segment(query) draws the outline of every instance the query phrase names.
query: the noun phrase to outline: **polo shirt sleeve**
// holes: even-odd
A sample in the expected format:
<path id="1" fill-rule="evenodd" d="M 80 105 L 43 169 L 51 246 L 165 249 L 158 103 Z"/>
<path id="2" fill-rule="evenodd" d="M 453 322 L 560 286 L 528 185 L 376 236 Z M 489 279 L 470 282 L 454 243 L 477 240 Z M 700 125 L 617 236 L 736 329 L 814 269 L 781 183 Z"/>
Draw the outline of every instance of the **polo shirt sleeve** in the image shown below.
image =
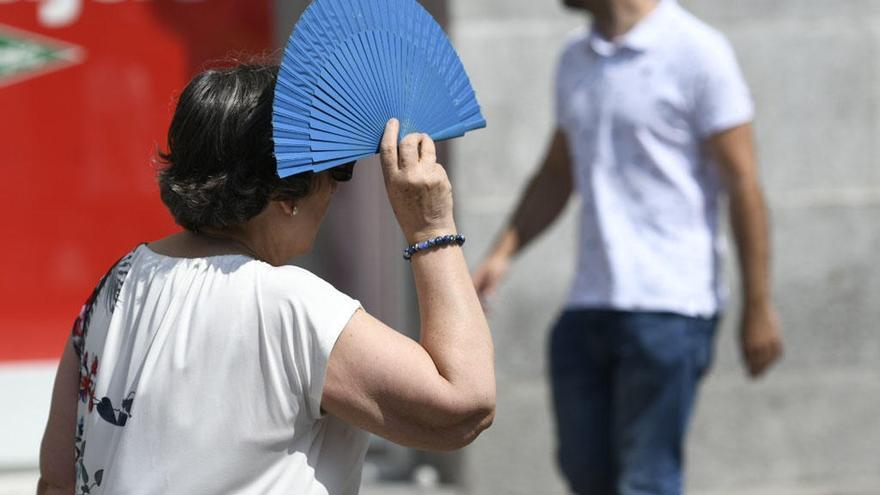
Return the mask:
<path id="1" fill-rule="evenodd" d="M 584 69 L 578 63 L 576 55 L 578 49 L 584 49 L 588 33 L 582 30 L 569 34 L 557 60 L 555 76 L 554 99 L 554 116 L 555 124 L 562 128 L 566 127 L 570 113 L 569 109 L 571 85 L 571 73 Z"/>
<path id="2" fill-rule="evenodd" d="M 556 125 L 560 127 L 564 126 L 564 111 L 567 98 L 563 93 L 563 75 L 564 77 L 563 69 L 565 66 L 564 61 L 566 51 L 563 51 L 562 56 L 558 59 L 555 77 L 554 96 L 554 120 Z"/>
<path id="3" fill-rule="evenodd" d="M 754 104 L 747 84 L 737 61 L 733 48 L 726 39 L 719 35 L 717 39 L 703 48 L 705 49 L 696 82 L 695 120 L 698 134 L 704 139 L 719 133 L 752 121 L 754 117 Z"/>

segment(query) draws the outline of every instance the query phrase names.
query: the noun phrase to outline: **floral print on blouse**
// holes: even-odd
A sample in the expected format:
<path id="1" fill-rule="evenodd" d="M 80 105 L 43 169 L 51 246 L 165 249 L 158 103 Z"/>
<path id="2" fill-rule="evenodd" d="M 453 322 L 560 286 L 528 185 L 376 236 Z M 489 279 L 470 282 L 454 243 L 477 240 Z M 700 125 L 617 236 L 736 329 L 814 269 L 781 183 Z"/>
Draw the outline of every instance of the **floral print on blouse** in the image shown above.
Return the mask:
<path id="1" fill-rule="evenodd" d="M 90 466 L 86 458 L 86 442 L 84 438 L 85 418 L 95 412 L 106 422 L 117 427 L 124 427 L 131 418 L 135 392 L 131 391 L 124 397 L 115 398 L 105 397 L 97 398 L 96 391 L 101 361 L 98 353 L 87 348 L 89 330 L 99 304 L 103 304 L 107 320 L 107 325 L 118 302 L 122 287 L 131 265 L 134 250 L 117 262 L 101 280 L 83 306 L 73 325 L 71 338 L 74 349 L 80 361 L 79 374 L 78 415 L 75 433 L 75 454 L 76 494 L 99 494 L 104 474 L 104 467 Z"/>

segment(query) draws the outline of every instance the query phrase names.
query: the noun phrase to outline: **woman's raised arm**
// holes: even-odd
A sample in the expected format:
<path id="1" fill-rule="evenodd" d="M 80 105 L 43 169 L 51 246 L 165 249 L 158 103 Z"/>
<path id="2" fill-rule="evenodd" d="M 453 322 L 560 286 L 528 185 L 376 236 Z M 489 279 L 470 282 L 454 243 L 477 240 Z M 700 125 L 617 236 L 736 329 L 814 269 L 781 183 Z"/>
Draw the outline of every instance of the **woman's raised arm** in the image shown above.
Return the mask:
<path id="1" fill-rule="evenodd" d="M 400 334 L 363 311 L 357 311 L 341 334 L 330 356 L 322 401 L 324 410 L 353 424 L 403 445 L 430 450 L 452 450 L 468 444 L 493 421 L 495 408 L 495 384 L 493 348 L 489 328 L 477 296 L 461 249 L 456 246 L 435 248 L 417 253 L 411 259 L 421 318 L 421 336 L 418 342 Z M 399 122 L 392 120 L 387 125 L 381 148 L 382 167 L 390 202 L 407 241 L 411 244 L 439 236 L 456 233 L 452 212 L 452 188 L 443 167 L 437 163 L 434 142 L 425 134 L 410 134 L 398 145 Z"/>

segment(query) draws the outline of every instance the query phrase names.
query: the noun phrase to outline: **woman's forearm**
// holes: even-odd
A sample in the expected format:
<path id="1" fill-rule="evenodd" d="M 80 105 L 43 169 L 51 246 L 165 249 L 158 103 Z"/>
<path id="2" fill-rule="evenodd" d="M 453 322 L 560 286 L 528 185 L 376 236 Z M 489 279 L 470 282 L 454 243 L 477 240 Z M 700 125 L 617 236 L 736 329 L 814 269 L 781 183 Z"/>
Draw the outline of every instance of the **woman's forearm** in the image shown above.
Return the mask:
<path id="1" fill-rule="evenodd" d="M 449 382 L 466 406 L 493 413 L 495 401 L 494 351 L 490 331 L 471 279 L 461 247 L 451 246 L 418 253 L 412 257 L 412 266 L 419 304 L 421 323 L 420 343 L 430 355 L 440 375 Z"/>

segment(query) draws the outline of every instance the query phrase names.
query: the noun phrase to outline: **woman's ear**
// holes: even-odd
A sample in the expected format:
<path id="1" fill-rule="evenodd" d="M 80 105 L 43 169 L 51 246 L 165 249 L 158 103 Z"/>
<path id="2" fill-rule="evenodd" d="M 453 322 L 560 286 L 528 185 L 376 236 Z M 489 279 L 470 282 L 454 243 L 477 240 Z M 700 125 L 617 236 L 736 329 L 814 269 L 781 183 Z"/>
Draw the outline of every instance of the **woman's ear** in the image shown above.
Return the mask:
<path id="1" fill-rule="evenodd" d="M 282 211 L 285 215 L 290 217 L 298 215 L 298 207 L 295 200 L 279 200 L 277 202 Z"/>

